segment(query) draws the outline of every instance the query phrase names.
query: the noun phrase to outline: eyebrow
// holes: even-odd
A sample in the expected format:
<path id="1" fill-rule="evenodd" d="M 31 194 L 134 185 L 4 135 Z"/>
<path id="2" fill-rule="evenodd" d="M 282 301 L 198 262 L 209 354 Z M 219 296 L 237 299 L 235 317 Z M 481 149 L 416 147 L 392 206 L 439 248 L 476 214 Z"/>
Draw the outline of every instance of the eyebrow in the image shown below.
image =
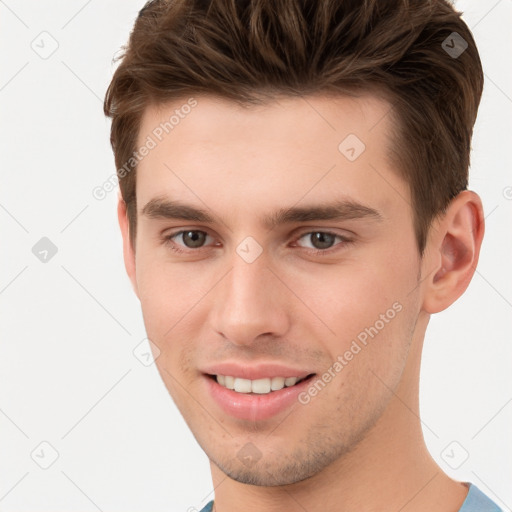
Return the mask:
<path id="1" fill-rule="evenodd" d="M 331 203 L 300 207 L 282 208 L 271 214 L 263 217 L 261 224 L 270 230 L 282 224 L 304 222 L 308 221 L 368 219 L 382 222 L 383 216 L 378 210 L 350 200 L 339 200 Z M 217 221 L 208 211 L 185 204 L 177 200 L 172 201 L 165 198 L 153 198 L 141 210 L 142 215 L 155 219 L 177 219 L 209 224 L 213 224 Z"/>

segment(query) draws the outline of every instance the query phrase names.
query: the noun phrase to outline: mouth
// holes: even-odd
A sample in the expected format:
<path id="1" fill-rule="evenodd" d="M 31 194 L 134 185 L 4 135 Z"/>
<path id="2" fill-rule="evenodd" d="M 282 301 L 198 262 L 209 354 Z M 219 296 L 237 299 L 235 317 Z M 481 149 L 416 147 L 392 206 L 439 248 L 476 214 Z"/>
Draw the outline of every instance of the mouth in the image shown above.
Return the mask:
<path id="1" fill-rule="evenodd" d="M 213 404 L 217 406 L 217 415 L 221 417 L 227 416 L 235 419 L 249 421 L 253 423 L 267 420 L 284 413 L 294 406 L 306 407 L 299 402 L 299 397 L 310 385 L 317 373 L 285 377 L 279 375 L 255 379 L 249 379 L 228 375 L 203 373 L 203 381 L 205 388 L 205 394 L 211 398 Z"/>

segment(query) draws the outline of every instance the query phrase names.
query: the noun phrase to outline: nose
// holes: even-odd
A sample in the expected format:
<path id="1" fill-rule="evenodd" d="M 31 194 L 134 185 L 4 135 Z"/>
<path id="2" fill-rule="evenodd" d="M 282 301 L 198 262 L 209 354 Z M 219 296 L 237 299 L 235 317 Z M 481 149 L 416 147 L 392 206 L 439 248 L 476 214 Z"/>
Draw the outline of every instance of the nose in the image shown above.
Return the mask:
<path id="1" fill-rule="evenodd" d="M 241 346 L 248 346 L 262 338 L 285 336 L 290 326 L 289 314 L 286 308 L 286 303 L 290 304 L 290 297 L 287 297 L 283 286 L 268 267 L 266 259 L 261 256 L 251 263 L 244 261 L 236 252 L 230 262 L 232 266 L 231 270 L 219 284 L 214 299 L 214 304 L 211 317 L 214 330 L 232 343 Z"/>

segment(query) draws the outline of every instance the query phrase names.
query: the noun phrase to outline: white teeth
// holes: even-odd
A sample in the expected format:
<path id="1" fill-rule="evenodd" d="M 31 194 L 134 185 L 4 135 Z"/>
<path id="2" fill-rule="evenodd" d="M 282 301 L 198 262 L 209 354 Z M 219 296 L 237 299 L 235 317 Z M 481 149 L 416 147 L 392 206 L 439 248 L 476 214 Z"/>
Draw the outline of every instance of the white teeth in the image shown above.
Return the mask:
<path id="1" fill-rule="evenodd" d="M 252 389 L 251 380 L 247 379 L 239 378 L 235 378 L 234 383 L 234 389 L 236 392 L 243 393 L 250 393 Z"/>
<path id="2" fill-rule="evenodd" d="M 285 385 L 285 378 L 283 377 L 273 377 L 271 381 L 271 390 L 274 391 L 282 389 Z"/>
<path id="3" fill-rule="evenodd" d="M 286 378 L 284 384 L 285 382 L 285 386 L 291 386 L 295 385 L 298 379 L 295 377 L 288 377 L 290 378 Z"/>
<path id="4" fill-rule="evenodd" d="M 217 382 L 222 386 L 240 393 L 246 393 L 265 394 L 295 385 L 299 379 L 298 377 L 290 377 L 286 378 L 282 377 L 265 378 L 252 380 L 241 378 L 236 378 L 232 376 L 217 375 L 216 378 Z"/>
<path id="5" fill-rule="evenodd" d="M 224 386 L 228 389 L 234 390 L 234 377 L 230 376 L 225 376 L 224 379 L 225 381 Z M 219 383 L 220 385 L 220 382 Z"/>
<path id="6" fill-rule="evenodd" d="M 254 380 L 252 382 L 252 391 L 253 393 L 264 394 L 269 393 L 271 390 L 271 380 L 268 378 L 264 378 L 260 379 Z"/>

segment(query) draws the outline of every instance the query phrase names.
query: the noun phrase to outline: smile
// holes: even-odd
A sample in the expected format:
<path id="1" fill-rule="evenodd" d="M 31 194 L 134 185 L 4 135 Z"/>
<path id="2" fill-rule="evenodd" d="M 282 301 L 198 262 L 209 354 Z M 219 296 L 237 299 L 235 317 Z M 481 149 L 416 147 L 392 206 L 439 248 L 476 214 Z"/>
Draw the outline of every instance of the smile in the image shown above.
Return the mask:
<path id="1" fill-rule="evenodd" d="M 298 397 L 300 393 L 305 391 L 316 374 L 312 373 L 296 377 L 292 376 L 286 377 L 278 375 L 274 377 L 255 375 L 261 378 L 251 379 L 229 375 L 208 373 L 203 375 L 203 381 L 206 393 L 220 409 L 224 413 L 235 419 L 244 420 L 254 422 L 269 420 L 276 415 L 283 414 L 289 409 L 299 404 Z"/>
<path id="2" fill-rule="evenodd" d="M 227 389 L 232 390 L 238 393 L 242 393 L 247 394 L 251 393 L 258 394 L 266 394 L 281 390 L 285 387 L 290 387 L 299 383 L 311 375 L 302 378 L 298 377 L 282 377 L 278 376 L 269 378 L 264 378 L 252 380 L 226 375 L 217 375 L 211 377 L 215 378 L 218 384 Z"/>

